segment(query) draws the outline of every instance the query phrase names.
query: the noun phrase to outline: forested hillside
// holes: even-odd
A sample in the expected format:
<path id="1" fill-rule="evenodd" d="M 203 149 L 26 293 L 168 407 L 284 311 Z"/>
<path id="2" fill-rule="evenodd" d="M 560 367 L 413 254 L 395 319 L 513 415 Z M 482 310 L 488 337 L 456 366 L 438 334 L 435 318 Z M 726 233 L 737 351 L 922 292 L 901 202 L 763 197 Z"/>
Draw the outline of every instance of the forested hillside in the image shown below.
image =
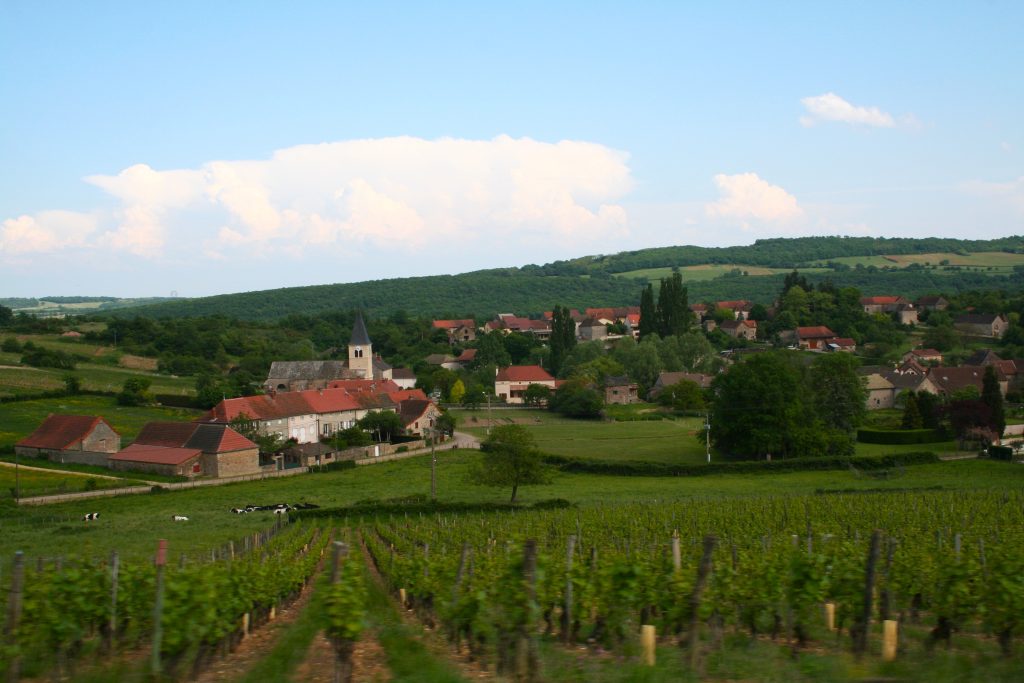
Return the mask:
<path id="1" fill-rule="evenodd" d="M 426 316 L 490 317 L 499 312 L 540 313 L 558 304 L 573 308 L 638 304 L 641 286 L 631 273 L 647 268 L 684 267 L 703 264 L 735 264 L 738 268 L 713 279 L 691 280 L 684 275 L 690 302 L 742 298 L 768 304 L 781 287 L 783 275 L 744 275 L 743 265 L 793 269 L 813 264 L 821 265 L 834 259 L 885 254 L 967 254 L 981 252 L 1024 253 L 1024 239 L 1015 237 L 986 241 L 943 239 L 903 239 L 825 237 L 759 240 L 754 245 L 722 248 L 687 246 L 659 248 L 507 269 L 477 271 L 464 274 L 391 279 L 343 284 L 308 286 L 162 302 L 134 309 L 132 313 L 153 317 L 222 315 L 251 320 L 275 320 L 292 313 L 315 314 L 330 311 L 361 309 L 373 318 L 402 310 Z M 881 268 L 834 264 L 824 272 L 808 272 L 811 283 L 830 279 L 838 286 L 857 286 L 865 295 L 898 294 L 910 297 L 935 293 L 953 294 L 972 289 L 1019 288 L 1024 282 L 1018 268 L 964 268 L 940 265 Z"/>

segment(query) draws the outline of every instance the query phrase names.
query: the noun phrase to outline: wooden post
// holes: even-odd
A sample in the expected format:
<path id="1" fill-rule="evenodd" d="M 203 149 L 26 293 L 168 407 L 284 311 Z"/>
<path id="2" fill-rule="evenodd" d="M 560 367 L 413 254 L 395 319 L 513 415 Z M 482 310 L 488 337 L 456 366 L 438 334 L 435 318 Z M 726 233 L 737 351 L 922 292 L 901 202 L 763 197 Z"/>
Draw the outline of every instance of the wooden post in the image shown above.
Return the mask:
<path id="1" fill-rule="evenodd" d="M 119 579 L 119 555 L 117 551 L 112 551 L 110 563 L 111 583 L 111 602 L 110 615 L 108 627 L 109 646 L 112 650 L 116 638 L 117 626 L 117 614 Z"/>
<path id="2" fill-rule="evenodd" d="M 682 565 L 681 558 L 680 539 L 678 530 L 674 530 L 671 542 L 672 555 L 674 571 L 678 572 L 681 571 Z"/>
<path id="3" fill-rule="evenodd" d="M 570 643 L 572 636 L 573 596 L 573 587 L 572 574 L 574 554 L 576 539 L 576 535 L 569 535 L 567 541 L 566 570 L 566 585 L 564 599 L 564 604 L 562 618 L 562 635 L 564 643 Z"/>
<path id="4" fill-rule="evenodd" d="M 875 567 L 879 556 L 881 531 L 875 529 L 872 533 L 866 569 L 862 611 L 852 629 L 855 655 L 861 656 L 866 650 L 871 620 L 871 613 L 875 579 Z"/>
<path id="5" fill-rule="evenodd" d="M 831 602 L 826 602 L 824 606 L 826 627 L 830 632 L 834 632 L 836 630 L 835 625 L 835 603 Z"/>
<path id="6" fill-rule="evenodd" d="M 335 652 L 334 683 L 348 683 L 352 676 L 352 660 L 353 642 L 345 640 L 336 640 L 333 644 Z M 333 557 L 331 577 L 331 584 L 340 583 L 342 566 L 349 551 L 348 545 L 340 541 L 333 541 Z"/>
<path id="7" fill-rule="evenodd" d="M 153 617 L 153 632 L 151 658 L 151 673 L 155 676 L 159 676 L 161 669 L 161 662 L 160 653 L 162 637 L 162 619 L 164 587 L 163 583 L 164 569 L 166 563 L 167 543 L 166 539 L 159 539 L 155 562 L 156 569 L 155 586 L 156 590 Z"/>
<path id="8" fill-rule="evenodd" d="M 519 625 L 516 647 L 515 668 L 515 680 L 530 683 L 540 680 L 539 654 L 536 637 L 536 624 L 532 623 L 528 619 Z M 529 616 L 533 611 L 532 607 L 536 601 L 537 541 L 530 539 L 525 542 L 523 560 L 523 575 L 527 590 L 525 598 L 528 604 L 525 614 Z"/>
<path id="9" fill-rule="evenodd" d="M 690 599 L 691 619 L 690 628 L 688 636 L 689 654 L 689 663 L 692 670 L 696 667 L 699 642 L 698 632 L 699 618 L 698 614 L 701 596 L 712 568 L 712 555 L 718 539 L 712 535 L 704 536 L 702 557 L 698 569 L 698 573 Z"/>
<path id="10" fill-rule="evenodd" d="M 470 547 L 469 543 L 464 541 L 462 547 L 458 568 L 453 586 L 452 597 L 453 604 L 457 599 L 464 573 L 470 551 Z"/>
<path id="11" fill-rule="evenodd" d="M 18 639 L 17 632 L 20 623 L 22 611 L 22 594 L 24 578 L 24 554 L 20 551 L 16 551 L 12 569 L 11 584 L 7 607 L 7 612 L 4 633 L 4 638 L 7 643 L 15 645 Z M 20 677 L 20 655 L 15 655 L 8 664 L 7 679 L 9 683 L 16 683 Z"/>
<path id="12" fill-rule="evenodd" d="M 407 593 L 405 588 L 399 588 L 399 599 L 402 611 L 406 609 L 407 599 Z"/>
<path id="13" fill-rule="evenodd" d="M 656 634 L 654 625 L 642 625 L 641 630 L 641 643 L 642 655 L 641 660 L 643 665 L 648 666 L 654 666 L 656 662 L 655 646 L 656 644 Z"/>
<path id="14" fill-rule="evenodd" d="M 242 640 L 244 640 L 249 636 L 250 624 L 250 612 L 245 612 L 242 617 L 241 627 L 242 631 Z"/>
<path id="15" fill-rule="evenodd" d="M 894 620 L 885 620 L 883 623 L 883 661 L 890 662 L 896 658 L 898 642 L 898 622 Z"/>

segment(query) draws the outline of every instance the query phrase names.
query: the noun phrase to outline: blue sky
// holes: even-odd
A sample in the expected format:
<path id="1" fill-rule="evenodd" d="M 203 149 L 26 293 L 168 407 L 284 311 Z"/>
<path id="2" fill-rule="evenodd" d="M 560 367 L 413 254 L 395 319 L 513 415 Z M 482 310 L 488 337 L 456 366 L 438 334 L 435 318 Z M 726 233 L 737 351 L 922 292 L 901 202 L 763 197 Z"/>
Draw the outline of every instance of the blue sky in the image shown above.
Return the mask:
<path id="1" fill-rule="evenodd" d="M 28 2 L 5 0 L 0 10 L 0 232 L 0 296 L 70 295 L 183 296 L 471 270 L 670 244 L 743 245 L 761 237 L 823 234 L 988 237 L 1024 234 L 1024 2 L 801 3 L 350 3 Z"/>

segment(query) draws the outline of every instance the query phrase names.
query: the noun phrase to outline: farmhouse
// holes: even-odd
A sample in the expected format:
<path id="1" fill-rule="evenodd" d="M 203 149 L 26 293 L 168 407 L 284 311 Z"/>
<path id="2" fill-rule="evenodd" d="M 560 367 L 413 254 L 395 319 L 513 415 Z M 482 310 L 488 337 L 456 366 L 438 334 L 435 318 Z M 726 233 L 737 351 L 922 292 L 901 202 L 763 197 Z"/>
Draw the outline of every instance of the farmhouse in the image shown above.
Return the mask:
<path id="1" fill-rule="evenodd" d="M 476 340 L 476 325 L 474 319 L 454 319 L 450 320 L 432 320 L 432 328 L 439 329 L 445 330 L 450 344 L 460 344 L 470 342 Z"/>
<path id="2" fill-rule="evenodd" d="M 607 377 L 604 386 L 604 397 L 605 403 L 610 405 L 619 404 L 630 404 L 640 402 L 638 394 L 638 384 L 630 380 L 628 376 L 618 376 L 616 377 Z"/>
<path id="3" fill-rule="evenodd" d="M 940 394 L 948 398 L 960 390 L 975 386 L 980 396 L 983 388 L 984 367 L 976 366 L 964 366 L 962 367 L 933 367 L 928 370 L 928 378 L 936 388 Z M 1004 373 L 998 367 L 994 368 L 1001 392 L 1005 396 L 1008 389 L 1008 380 Z"/>
<path id="4" fill-rule="evenodd" d="M 604 339 L 608 335 L 607 328 L 607 324 L 594 317 L 589 317 L 579 323 L 577 330 L 577 335 L 579 339 L 589 341 Z"/>
<path id="5" fill-rule="evenodd" d="M 399 415 L 407 434 L 422 436 L 425 432 L 433 429 L 442 412 L 432 401 L 424 399 L 408 399 L 400 403 Z"/>
<path id="6" fill-rule="evenodd" d="M 556 387 L 556 379 L 539 366 L 534 365 L 530 366 L 510 366 L 497 371 L 495 382 L 495 395 L 511 404 L 522 404 L 524 400 L 524 395 L 530 384 L 538 384 L 550 387 L 553 391 Z"/>
<path id="7" fill-rule="evenodd" d="M 744 319 L 729 320 L 723 321 L 719 327 L 724 333 L 733 338 L 750 340 L 751 341 L 756 340 L 757 332 L 757 321 L 742 318 Z"/>
<path id="8" fill-rule="evenodd" d="M 912 358 L 923 365 L 940 364 L 943 362 L 943 353 L 937 350 L 928 348 L 919 348 L 910 350 L 903 356 L 903 360 L 908 360 Z"/>
<path id="9" fill-rule="evenodd" d="M 977 336 L 1000 338 L 1004 335 L 1008 327 L 1008 322 L 1002 315 L 982 314 L 965 314 L 954 319 L 954 328 L 966 334 Z"/>
<path id="10" fill-rule="evenodd" d="M 649 400 L 655 400 L 660 393 L 665 389 L 679 383 L 684 380 L 696 383 L 702 389 L 709 389 L 714 376 L 700 373 L 674 372 L 661 372 L 648 395 Z"/>
<path id="11" fill-rule="evenodd" d="M 816 351 L 822 351 L 826 350 L 828 342 L 834 340 L 837 335 L 826 326 L 812 326 L 808 327 L 797 327 L 796 334 L 797 343 L 801 349 Z"/>
<path id="12" fill-rule="evenodd" d="M 109 455 L 117 452 L 120 448 L 121 437 L 102 417 L 79 415 L 50 414 L 33 433 L 15 444 L 15 451 L 18 456 L 45 458 L 53 462 L 86 464 L 102 466 L 106 466 Z"/>
<path id="13" fill-rule="evenodd" d="M 216 424 L 173 422 L 150 422 L 143 427 L 133 444 L 108 459 L 112 469 L 186 476 L 228 477 L 255 474 L 261 471 L 257 445 L 226 425 Z"/>
<path id="14" fill-rule="evenodd" d="M 867 391 L 866 407 L 870 410 L 892 408 L 894 404 L 895 394 L 895 386 L 888 380 L 876 372 L 867 376 L 865 384 Z"/>

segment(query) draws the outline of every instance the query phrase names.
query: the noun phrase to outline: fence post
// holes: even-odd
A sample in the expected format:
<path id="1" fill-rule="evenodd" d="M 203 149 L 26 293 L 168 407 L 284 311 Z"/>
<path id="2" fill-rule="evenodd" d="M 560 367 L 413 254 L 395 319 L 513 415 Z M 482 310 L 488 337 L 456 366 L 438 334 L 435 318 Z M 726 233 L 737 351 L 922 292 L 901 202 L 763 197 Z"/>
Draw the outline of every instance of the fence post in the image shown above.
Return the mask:
<path id="1" fill-rule="evenodd" d="M 17 633 L 21 618 L 22 608 L 22 593 L 24 577 L 24 554 L 20 551 L 16 551 L 12 569 L 11 584 L 7 607 L 6 621 L 4 631 L 5 640 L 15 646 L 19 639 Z M 16 683 L 20 677 L 20 654 L 16 654 L 11 660 L 8 666 L 7 679 L 9 683 Z"/>
<path id="2" fill-rule="evenodd" d="M 712 568 L 712 555 L 718 539 L 712 535 L 704 536 L 702 557 L 698 569 L 698 573 L 690 599 L 691 617 L 690 630 L 688 635 L 689 655 L 689 663 L 692 670 L 696 667 L 699 640 L 698 636 L 699 608 L 701 596 Z"/>
<path id="3" fill-rule="evenodd" d="M 567 643 L 571 642 L 572 632 L 573 585 L 572 577 L 572 573 L 576 535 L 569 535 L 567 541 L 566 573 L 567 571 L 564 607 L 562 618 L 562 632 L 563 640 Z"/>
<path id="4" fill-rule="evenodd" d="M 332 643 L 335 652 L 334 671 L 334 683 L 351 682 L 352 672 L 352 660 L 353 642 L 345 640 L 334 639 Z M 331 583 L 336 584 L 340 583 L 342 566 L 349 553 L 348 545 L 341 541 L 333 541 L 333 557 L 331 577 Z"/>
<path id="5" fill-rule="evenodd" d="M 164 568 L 166 563 L 167 543 L 166 539 L 159 539 L 155 561 L 156 571 L 155 584 L 156 592 L 153 617 L 153 631 L 151 661 L 151 673 L 155 676 L 160 675 L 161 665 L 160 651 L 161 647 L 162 631 L 163 591 L 164 591 L 163 580 Z"/>
<path id="6" fill-rule="evenodd" d="M 680 539 L 678 530 L 674 530 L 671 541 L 671 545 L 673 564 L 674 569 L 676 572 L 681 571 L 682 564 L 681 559 Z"/>
<path id="7" fill-rule="evenodd" d="M 529 683 L 540 680 L 539 654 L 537 645 L 535 624 L 531 623 L 529 615 L 533 613 L 533 606 L 536 600 L 537 540 L 530 539 L 525 542 L 523 560 L 523 576 L 526 586 L 526 600 L 528 604 L 523 622 L 519 624 L 516 647 L 515 668 L 515 679 L 519 681 L 525 681 Z"/>
<path id="8" fill-rule="evenodd" d="M 119 574 L 119 554 L 115 549 L 111 554 L 110 568 L 111 576 L 111 605 L 108 631 L 109 637 L 109 647 L 113 650 L 113 645 L 116 638 L 117 626 L 117 609 Z"/>
<path id="9" fill-rule="evenodd" d="M 887 662 L 893 661 L 896 657 L 898 641 L 898 622 L 894 620 L 883 620 L 883 660 Z"/>
<path id="10" fill-rule="evenodd" d="M 875 567 L 879 556 L 881 532 L 877 529 L 872 532 L 866 569 L 862 611 L 853 628 L 854 651 L 857 656 L 861 655 L 866 651 L 871 619 L 872 602 L 875 579 Z"/>
<path id="11" fill-rule="evenodd" d="M 647 666 L 654 666 L 656 662 L 655 648 L 656 642 L 656 634 L 654 625 L 642 625 L 641 630 L 642 663 Z"/>

